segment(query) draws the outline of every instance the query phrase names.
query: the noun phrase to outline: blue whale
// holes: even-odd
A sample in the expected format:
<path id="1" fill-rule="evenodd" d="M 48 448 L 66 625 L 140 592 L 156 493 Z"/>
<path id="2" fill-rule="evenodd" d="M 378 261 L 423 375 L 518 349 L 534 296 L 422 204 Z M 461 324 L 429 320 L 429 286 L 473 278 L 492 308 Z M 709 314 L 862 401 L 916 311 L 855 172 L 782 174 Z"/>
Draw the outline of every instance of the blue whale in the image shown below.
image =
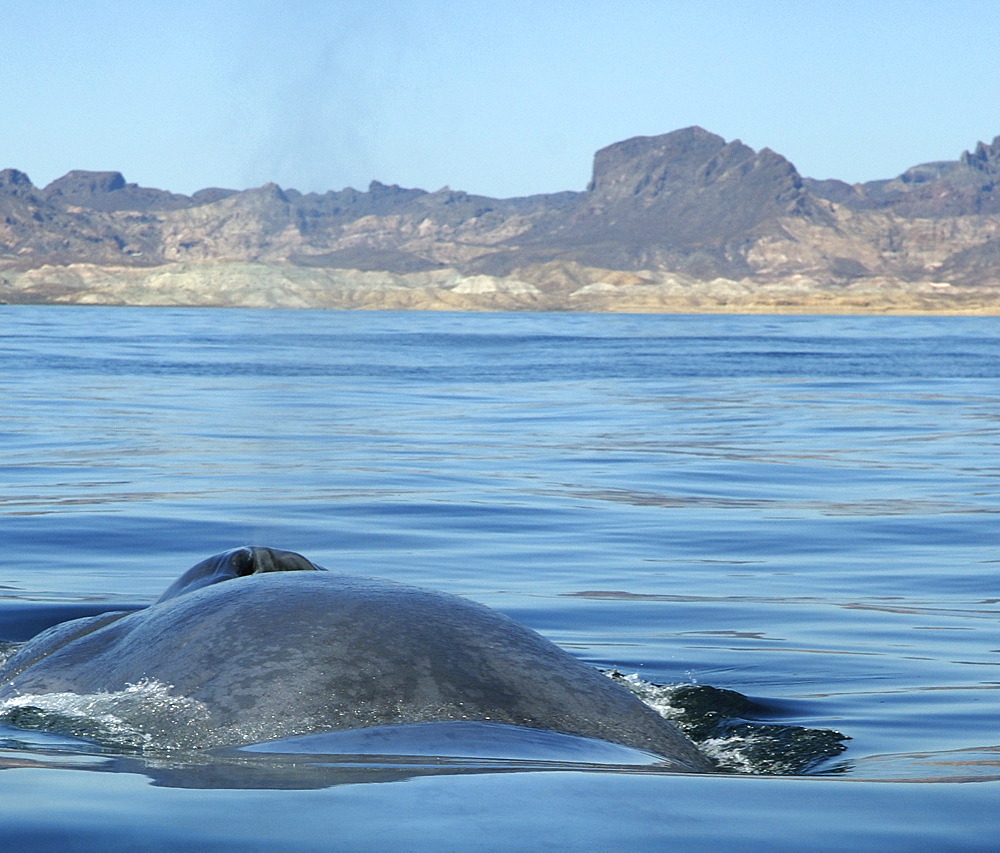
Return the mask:
<path id="1" fill-rule="evenodd" d="M 217 555 L 192 567 L 145 610 L 108 613 L 58 624 L 34 637 L 0 668 L 0 700 L 43 694 L 113 694 L 148 682 L 162 686 L 173 699 L 146 712 L 159 732 L 174 726 L 177 741 L 193 747 L 237 746 L 300 735 L 434 722 L 488 723 L 593 738 L 655 754 L 670 769 L 711 772 L 713 763 L 667 720 L 609 678 L 503 614 L 460 597 L 386 581 L 329 572 L 296 553 L 249 546 Z M 191 713 L 178 715 L 176 702 L 183 699 Z"/>

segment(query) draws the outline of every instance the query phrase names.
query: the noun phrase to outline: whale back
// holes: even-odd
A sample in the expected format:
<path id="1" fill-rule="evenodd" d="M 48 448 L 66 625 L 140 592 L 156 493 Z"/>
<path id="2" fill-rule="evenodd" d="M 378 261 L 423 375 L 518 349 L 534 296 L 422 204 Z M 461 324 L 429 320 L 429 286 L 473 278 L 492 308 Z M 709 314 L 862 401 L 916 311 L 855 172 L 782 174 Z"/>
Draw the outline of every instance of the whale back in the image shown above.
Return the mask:
<path id="1" fill-rule="evenodd" d="M 211 723 L 193 736 L 196 746 L 239 745 L 305 733 L 438 721 L 476 721 L 555 731 L 600 739 L 655 753 L 673 761 L 681 769 L 710 770 L 709 762 L 673 725 L 609 678 L 503 614 L 463 598 L 381 580 L 313 570 L 266 570 L 203 583 L 220 573 L 208 566 L 186 588 L 144 610 L 125 615 L 60 647 L 20 671 L 0 691 L 96 693 L 121 691 L 143 680 L 170 686 L 171 693 L 202 703 Z"/>

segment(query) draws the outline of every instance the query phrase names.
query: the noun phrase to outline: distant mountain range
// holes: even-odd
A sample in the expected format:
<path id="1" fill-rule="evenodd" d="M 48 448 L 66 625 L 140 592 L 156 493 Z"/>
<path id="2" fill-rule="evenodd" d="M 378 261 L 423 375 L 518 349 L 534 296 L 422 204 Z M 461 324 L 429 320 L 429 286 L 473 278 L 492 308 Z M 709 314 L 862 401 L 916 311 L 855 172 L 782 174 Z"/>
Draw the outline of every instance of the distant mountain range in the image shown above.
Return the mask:
<path id="1" fill-rule="evenodd" d="M 585 190 L 499 200 L 444 188 L 431 193 L 373 182 L 365 192 L 352 189 L 306 194 L 272 184 L 241 192 L 211 187 L 187 196 L 130 184 L 118 173 L 74 171 L 40 189 L 15 168 L 0 172 L 0 301 L 284 305 L 348 307 L 522 308 L 604 310 L 753 310 L 815 308 L 822 310 L 985 310 L 1000 298 L 1000 137 L 950 161 L 917 165 L 893 179 L 857 184 L 803 178 L 789 160 L 766 148 L 758 152 L 694 126 L 660 136 L 631 138 L 596 152 L 591 182 Z"/>

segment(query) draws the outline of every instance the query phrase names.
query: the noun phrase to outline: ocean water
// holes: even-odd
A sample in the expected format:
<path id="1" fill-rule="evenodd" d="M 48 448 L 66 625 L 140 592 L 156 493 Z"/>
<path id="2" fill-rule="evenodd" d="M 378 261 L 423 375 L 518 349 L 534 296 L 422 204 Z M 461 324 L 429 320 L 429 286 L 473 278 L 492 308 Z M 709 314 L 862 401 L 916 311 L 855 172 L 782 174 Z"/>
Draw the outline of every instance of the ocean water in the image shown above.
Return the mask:
<path id="1" fill-rule="evenodd" d="M 698 685 L 736 691 L 754 702 L 751 724 L 837 731 L 847 749 L 792 772 L 770 772 L 750 756 L 744 769 L 699 776 L 597 762 L 416 760 L 411 765 L 337 762 L 322 754 L 289 763 L 264 752 L 225 759 L 150 749 L 108 738 L 120 706 L 61 706 L 41 719 L 0 708 L 0 835 L 12 849 L 173 849 L 185 842 L 207 849 L 496 850 L 511 849 L 996 850 L 1000 821 L 1000 345 L 1000 321 L 994 318 L 764 317 L 316 312 L 3 306 L 0 317 L 0 639 L 18 642 L 65 618 L 150 603 L 185 569 L 209 555 L 246 543 L 295 550 L 332 570 L 382 577 L 459 594 L 504 611 L 595 667 L 622 672 L 649 694 L 654 685 Z M 735 729 L 731 741 L 752 742 L 753 730 Z"/>

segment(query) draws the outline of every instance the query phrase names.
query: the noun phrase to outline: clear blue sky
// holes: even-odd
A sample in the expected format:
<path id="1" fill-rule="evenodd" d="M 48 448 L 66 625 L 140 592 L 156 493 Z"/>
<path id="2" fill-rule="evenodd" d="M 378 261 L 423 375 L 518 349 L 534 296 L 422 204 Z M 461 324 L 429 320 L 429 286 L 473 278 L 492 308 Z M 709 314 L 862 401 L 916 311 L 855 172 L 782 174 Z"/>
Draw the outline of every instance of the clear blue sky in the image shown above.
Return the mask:
<path id="1" fill-rule="evenodd" d="M 1000 2 L 979 0 L 822 0 L 658 0 L 482 0 L 326 0 L 0 0 L 3 39 L 0 51 L 0 165 L 22 169 L 40 186 L 74 168 L 121 171 L 132 182 L 188 193 L 205 186 L 244 188 L 272 181 L 304 191 L 366 187 L 371 179 L 434 190 L 444 185 L 498 197 L 581 188 L 587 184 L 594 150 L 630 136 L 659 134 L 693 124 L 786 155 L 806 176 L 860 181 L 892 176 L 919 162 L 952 158 L 1000 133 Z"/>

